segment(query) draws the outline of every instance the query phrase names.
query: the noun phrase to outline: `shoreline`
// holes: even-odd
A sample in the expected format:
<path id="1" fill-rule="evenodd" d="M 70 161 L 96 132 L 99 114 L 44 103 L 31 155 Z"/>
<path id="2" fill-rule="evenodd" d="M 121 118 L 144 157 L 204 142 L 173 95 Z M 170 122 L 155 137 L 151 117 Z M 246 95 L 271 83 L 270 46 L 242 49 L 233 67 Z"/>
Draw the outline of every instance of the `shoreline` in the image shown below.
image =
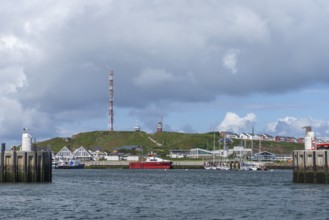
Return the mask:
<path id="1" fill-rule="evenodd" d="M 89 161 L 85 162 L 85 169 L 129 169 L 129 162 L 127 161 Z M 173 161 L 173 169 L 204 169 L 204 161 Z M 271 169 L 275 170 L 276 169 L 284 169 L 286 170 L 293 169 L 292 165 L 291 165 L 287 163 L 282 164 L 270 163 L 266 163 L 266 168 L 270 170 Z"/>

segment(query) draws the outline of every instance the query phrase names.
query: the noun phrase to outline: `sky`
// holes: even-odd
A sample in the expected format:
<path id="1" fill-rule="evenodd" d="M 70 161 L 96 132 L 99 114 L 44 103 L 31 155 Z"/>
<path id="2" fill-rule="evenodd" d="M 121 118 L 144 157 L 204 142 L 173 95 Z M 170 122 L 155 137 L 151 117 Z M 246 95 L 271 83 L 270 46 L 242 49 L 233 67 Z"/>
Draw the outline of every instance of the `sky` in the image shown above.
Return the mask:
<path id="1" fill-rule="evenodd" d="M 23 128 L 27 128 L 37 141 L 57 137 L 69 137 L 77 133 L 109 129 L 109 70 L 114 71 L 114 131 L 132 131 L 137 124 L 143 132 L 154 133 L 158 123 L 162 119 L 165 131 L 193 133 L 203 133 L 216 131 L 251 132 L 275 135 L 304 136 L 303 126 L 312 126 L 316 136 L 329 136 L 328 96 L 329 92 L 329 28 L 329 2 L 325 0 L 304 1 L 296 0 L 248 0 L 244 1 L 230 0 L 96 0 L 44 0 L 10 1 L 0 0 L 0 106 L 0 142 L 20 143 Z"/>

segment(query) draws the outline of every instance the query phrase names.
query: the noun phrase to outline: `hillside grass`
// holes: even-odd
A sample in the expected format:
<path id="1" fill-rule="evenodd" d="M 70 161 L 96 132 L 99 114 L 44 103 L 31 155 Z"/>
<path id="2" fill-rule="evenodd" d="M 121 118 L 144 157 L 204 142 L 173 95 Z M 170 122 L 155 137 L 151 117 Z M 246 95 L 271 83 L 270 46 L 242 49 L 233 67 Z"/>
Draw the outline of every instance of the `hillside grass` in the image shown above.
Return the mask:
<path id="1" fill-rule="evenodd" d="M 188 133 L 166 132 L 150 134 L 140 131 L 141 132 L 129 131 L 115 131 L 111 132 L 107 131 L 93 131 L 91 132 L 87 132 L 76 134 L 69 138 L 62 138 L 58 137 L 37 143 L 38 146 L 51 148 L 55 152 L 57 152 L 65 146 L 72 150 L 76 149 L 82 146 L 88 149 L 93 149 L 94 146 L 103 147 L 104 151 L 111 152 L 118 147 L 130 145 L 138 145 L 144 147 L 144 153 L 151 151 L 155 151 L 160 155 L 164 155 L 168 154 L 169 150 L 187 150 L 193 148 L 200 148 L 212 151 L 215 145 L 215 149 L 221 149 L 224 147 L 218 144 L 218 140 L 220 139 L 218 132 L 201 133 Z M 293 150 L 301 150 L 305 148 L 303 144 L 266 141 L 261 141 L 261 151 L 268 151 L 277 154 L 291 154 Z M 259 142 L 257 141 L 252 142 L 250 141 L 243 142 L 240 140 L 234 140 L 234 142 L 227 147 L 232 148 L 235 146 L 244 145 L 249 148 L 253 147 L 253 152 L 258 152 L 259 148 Z M 161 147 L 151 141 L 150 138 L 161 144 Z M 215 143 L 214 140 L 214 134 L 215 136 Z"/>

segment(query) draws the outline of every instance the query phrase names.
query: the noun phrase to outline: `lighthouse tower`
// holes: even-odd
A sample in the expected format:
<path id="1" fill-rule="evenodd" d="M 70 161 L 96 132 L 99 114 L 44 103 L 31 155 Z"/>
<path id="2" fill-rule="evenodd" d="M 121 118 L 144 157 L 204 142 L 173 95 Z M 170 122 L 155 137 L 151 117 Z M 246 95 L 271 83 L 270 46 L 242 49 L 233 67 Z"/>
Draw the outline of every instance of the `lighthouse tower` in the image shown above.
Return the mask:
<path id="1" fill-rule="evenodd" d="M 32 136 L 26 131 L 28 130 L 24 128 L 23 130 L 22 139 L 22 145 L 21 150 L 24 151 L 32 151 Z"/>
<path id="2" fill-rule="evenodd" d="M 311 126 L 305 126 L 304 129 L 306 130 L 305 137 L 305 150 L 313 150 L 315 145 L 315 135 L 313 131 L 312 130 Z"/>
<path id="3" fill-rule="evenodd" d="M 158 122 L 157 127 L 157 133 L 161 133 L 163 129 L 163 125 L 162 118 L 161 116 L 161 120 L 162 121 Z"/>

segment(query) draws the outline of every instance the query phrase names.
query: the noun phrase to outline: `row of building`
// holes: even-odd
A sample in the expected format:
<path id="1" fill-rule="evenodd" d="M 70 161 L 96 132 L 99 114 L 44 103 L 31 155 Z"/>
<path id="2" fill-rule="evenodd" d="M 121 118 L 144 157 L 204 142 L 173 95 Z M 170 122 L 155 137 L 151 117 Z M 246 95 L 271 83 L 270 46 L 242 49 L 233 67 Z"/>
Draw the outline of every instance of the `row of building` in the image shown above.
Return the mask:
<path id="1" fill-rule="evenodd" d="M 98 150 L 93 151 L 91 150 L 87 150 L 82 146 L 79 147 L 79 148 L 72 151 L 66 146 L 64 146 L 61 150 L 56 153 L 57 154 L 53 153 L 53 159 L 56 160 L 68 160 L 72 158 L 77 159 L 82 161 L 103 160 L 128 160 L 135 161 L 139 159 L 139 157 L 134 155 L 126 154 L 120 154 L 116 153 L 117 151 L 122 150 L 130 150 L 138 152 L 143 150 L 141 149 L 144 149 L 140 146 L 125 146 L 118 148 L 114 149 L 114 154 L 110 154 L 104 151 Z"/>
<path id="2" fill-rule="evenodd" d="M 260 152 L 254 154 L 250 148 L 245 148 L 242 146 L 236 146 L 231 149 L 217 150 L 211 151 L 199 148 L 195 148 L 188 150 L 170 150 L 168 156 L 168 157 L 173 158 L 183 158 L 200 159 L 200 158 L 208 160 L 212 158 L 226 158 L 228 157 L 238 159 L 249 159 L 257 161 L 286 161 L 292 159 L 291 155 L 276 155 L 272 153 L 266 151 Z M 105 160 L 116 161 L 120 160 L 135 161 L 139 160 L 139 156 L 128 154 L 130 153 L 125 154 L 119 153 L 110 154 L 97 150 L 95 151 L 87 150 L 82 146 L 72 152 L 68 147 L 64 146 L 58 153 L 53 155 L 54 160 L 68 160 L 72 158 L 78 159 L 82 161 L 101 160 Z M 139 146 L 124 146 L 116 149 L 117 150 L 130 150 L 138 152 L 142 152 L 143 147 Z"/>
<path id="3" fill-rule="evenodd" d="M 257 140 L 272 141 L 283 142 L 300 143 L 304 143 L 304 138 L 301 137 L 299 138 L 288 136 L 272 136 L 268 134 L 261 134 L 243 133 L 237 134 L 233 132 L 223 131 L 220 132 L 221 137 L 231 138 L 233 139 L 252 140 Z"/>
<path id="4" fill-rule="evenodd" d="M 228 157 L 236 159 L 250 159 L 256 161 L 287 161 L 292 160 L 292 156 L 290 154 L 288 155 L 277 155 L 270 152 L 264 151 L 255 153 L 254 154 L 250 148 L 245 148 L 242 146 L 236 146 L 231 149 L 223 150 L 215 150 L 211 151 L 199 148 L 195 148 L 190 150 L 171 150 L 168 156 L 171 158 L 192 158 L 197 159 L 204 158 L 202 159 L 221 158 L 226 158 Z"/>

